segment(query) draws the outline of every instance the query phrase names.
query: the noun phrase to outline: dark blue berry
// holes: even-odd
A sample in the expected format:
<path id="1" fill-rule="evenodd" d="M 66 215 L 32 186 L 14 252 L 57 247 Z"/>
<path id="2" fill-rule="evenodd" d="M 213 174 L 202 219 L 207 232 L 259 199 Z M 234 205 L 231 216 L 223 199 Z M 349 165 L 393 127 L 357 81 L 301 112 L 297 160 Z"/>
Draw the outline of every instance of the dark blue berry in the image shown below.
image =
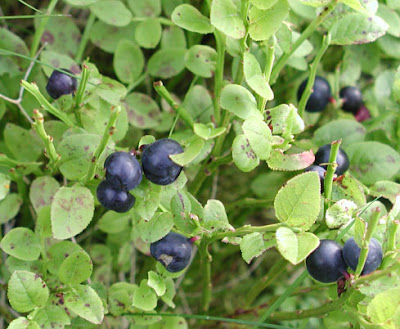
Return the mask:
<path id="1" fill-rule="evenodd" d="M 48 93 L 53 99 L 57 99 L 63 95 L 70 94 L 75 92 L 77 88 L 77 82 L 76 78 L 70 76 L 64 73 L 55 70 L 51 75 L 46 86 L 46 89 Z M 69 70 L 61 69 L 67 72 L 71 73 Z"/>
<path id="2" fill-rule="evenodd" d="M 315 155 L 315 159 L 314 164 L 317 165 L 321 166 L 322 168 L 327 169 L 327 165 L 320 165 L 323 163 L 329 163 L 329 160 L 331 148 L 331 144 L 327 144 L 323 146 L 319 148 L 319 149 Z M 336 162 L 338 165 L 335 172 L 337 175 L 341 175 L 348 170 L 350 164 L 349 159 L 346 153 L 345 153 L 340 147 L 336 158 Z"/>
<path id="3" fill-rule="evenodd" d="M 309 112 L 319 112 L 323 111 L 328 104 L 330 100 L 331 96 L 331 89 L 328 81 L 324 78 L 316 75 L 312 91 L 306 105 L 305 110 Z M 305 79 L 300 85 L 297 94 L 297 98 L 299 102 L 309 79 Z"/>
<path id="4" fill-rule="evenodd" d="M 346 272 L 347 267 L 342 254 L 342 248 L 340 244 L 333 240 L 329 240 L 325 239 L 320 241 L 320 245 L 307 257 L 306 262 L 306 266 L 309 273 L 314 279 L 321 282 L 328 283 L 334 282 L 346 275 L 347 271 Z"/>
<path id="5" fill-rule="evenodd" d="M 376 270 L 380 265 L 382 261 L 383 254 L 381 246 L 379 242 L 375 239 L 371 238 L 369 246 L 368 254 L 363 270 L 361 274 L 364 275 L 368 274 Z M 356 270 L 361 250 L 361 249 L 357 244 L 353 238 L 349 238 L 351 239 L 347 240 L 343 248 L 343 255 L 344 259 L 348 266 L 354 271 Z"/>
<path id="6" fill-rule="evenodd" d="M 318 173 L 320 181 L 321 189 L 321 193 L 323 193 L 324 189 L 324 182 L 326 170 L 320 166 L 316 165 L 313 165 L 305 169 L 305 173 L 306 172 L 314 171 Z"/>
<path id="7" fill-rule="evenodd" d="M 190 261 L 192 250 L 192 246 L 188 238 L 175 232 L 171 232 L 157 242 L 151 243 L 150 248 L 151 255 L 157 260 L 165 267 L 167 271 L 172 272 L 178 272 L 186 268 Z"/>
<path id="8" fill-rule="evenodd" d="M 98 185 L 97 190 L 97 199 L 106 209 L 115 211 L 121 213 L 127 212 L 132 208 L 135 203 L 135 198 L 127 191 L 115 188 L 109 181 L 105 180 Z"/>
<path id="9" fill-rule="evenodd" d="M 347 112 L 352 112 L 350 113 L 356 114 L 359 109 L 363 103 L 362 95 L 360 90 L 356 87 L 352 86 L 349 86 L 342 88 L 339 93 L 339 95 L 342 100 L 342 109 Z"/>
<path id="10" fill-rule="evenodd" d="M 135 187 L 139 185 L 142 179 L 142 174 L 141 167 L 139 163 L 136 158 L 132 154 L 125 152 L 115 152 L 107 157 L 104 164 L 104 168 L 106 169 L 106 177 L 109 182 L 115 187 L 119 189 L 130 190 L 134 189 Z"/>
<path id="11" fill-rule="evenodd" d="M 155 184 L 162 185 L 167 185 L 173 183 L 179 175 L 182 169 L 182 167 L 171 160 L 169 156 L 175 154 L 183 153 L 183 150 L 179 143 L 171 139 L 161 139 L 145 147 L 142 156 L 142 163 L 143 171 L 147 179 Z"/>

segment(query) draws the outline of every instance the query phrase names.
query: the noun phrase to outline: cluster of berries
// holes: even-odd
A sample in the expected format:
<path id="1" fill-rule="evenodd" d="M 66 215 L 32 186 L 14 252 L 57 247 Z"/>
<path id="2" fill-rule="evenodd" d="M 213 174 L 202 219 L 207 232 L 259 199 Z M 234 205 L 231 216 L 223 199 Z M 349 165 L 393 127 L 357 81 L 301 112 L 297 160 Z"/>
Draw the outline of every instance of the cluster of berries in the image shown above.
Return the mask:
<path id="1" fill-rule="evenodd" d="M 107 157 L 104 166 L 106 173 L 106 179 L 99 184 L 97 188 L 97 197 L 99 202 L 107 209 L 122 213 L 130 210 L 133 206 L 135 202 L 135 198 L 128 192 L 139 185 L 142 179 L 142 169 L 135 156 L 130 153 L 124 152 L 115 152 Z M 153 143 L 145 146 L 142 155 L 142 163 L 143 171 L 147 179 L 155 184 L 162 185 L 167 185 L 173 183 L 180 174 L 182 167 L 172 161 L 169 156 L 173 154 L 183 153 L 183 150 L 179 143 L 170 139 L 161 139 Z"/>
<path id="2" fill-rule="evenodd" d="M 363 121 L 369 118 L 369 112 L 363 104 L 363 100 L 361 92 L 357 87 L 351 86 L 346 86 L 340 90 L 339 94 L 341 101 L 341 107 L 344 111 L 349 112 L 354 114 L 357 121 Z M 316 75 L 313 87 L 305 108 L 306 112 L 320 112 L 324 110 L 332 98 L 331 93 L 331 89 L 329 83 L 325 78 Z M 305 79 L 300 85 L 297 94 L 297 99 L 300 100 L 307 84 L 308 79 Z"/>
<path id="3" fill-rule="evenodd" d="M 361 249 L 352 237 L 346 241 L 343 248 L 337 241 L 325 239 L 320 241 L 320 245 L 306 258 L 306 266 L 309 273 L 315 280 L 326 283 L 334 282 L 343 277 L 348 277 L 347 267 L 348 267 L 355 271 L 357 267 L 361 250 Z M 382 249 L 380 243 L 373 238 L 370 241 L 368 253 L 361 275 L 366 275 L 376 270 L 380 265 L 382 261 L 383 255 Z"/>
<path id="4" fill-rule="evenodd" d="M 321 187 L 321 194 L 324 190 L 324 180 L 326 172 L 327 167 L 326 163 L 329 163 L 329 159 L 331 150 L 331 144 L 327 144 L 321 147 L 320 147 L 315 155 L 315 160 L 313 165 L 304 170 L 307 171 L 314 171 L 318 173 L 320 179 Z M 339 176 L 345 173 L 348 169 L 350 164 L 349 159 L 345 151 L 340 148 L 339 149 L 336 159 L 337 166 L 335 172 Z"/>

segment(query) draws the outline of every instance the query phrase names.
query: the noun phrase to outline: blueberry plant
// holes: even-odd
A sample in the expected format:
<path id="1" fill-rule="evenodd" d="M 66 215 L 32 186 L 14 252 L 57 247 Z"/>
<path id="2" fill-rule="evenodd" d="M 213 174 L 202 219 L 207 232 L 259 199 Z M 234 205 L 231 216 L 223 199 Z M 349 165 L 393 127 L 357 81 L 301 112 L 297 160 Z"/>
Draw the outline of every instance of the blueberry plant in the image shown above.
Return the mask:
<path id="1" fill-rule="evenodd" d="M 16 329 L 87 328 L 149 329 L 224 328 L 400 328 L 400 61 L 400 1 L 394 0 L 17 0 L 0 1 L 0 297 L 0 328 Z"/>

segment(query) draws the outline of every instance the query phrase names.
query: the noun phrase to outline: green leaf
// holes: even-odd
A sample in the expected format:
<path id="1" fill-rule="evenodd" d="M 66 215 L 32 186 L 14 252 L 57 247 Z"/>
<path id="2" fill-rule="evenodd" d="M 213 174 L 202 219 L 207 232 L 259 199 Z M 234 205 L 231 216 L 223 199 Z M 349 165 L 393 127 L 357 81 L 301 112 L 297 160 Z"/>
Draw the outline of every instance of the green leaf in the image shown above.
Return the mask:
<path id="1" fill-rule="evenodd" d="M 98 228 L 102 231 L 107 233 L 112 234 L 118 233 L 128 229 L 131 218 L 132 217 L 128 214 L 124 213 L 119 213 L 112 211 L 108 211 L 102 216 L 98 222 Z"/>
<path id="2" fill-rule="evenodd" d="M 113 63 L 114 70 L 119 80 L 125 83 L 131 83 L 135 81 L 139 77 L 143 70 L 144 66 L 144 57 L 142 52 L 138 46 L 128 40 L 121 40 L 118 45 L 115 51 Z"/>
<path id="3" fill-rule="evenodd" d="M 0 201 L 0 224 L 3 224 L 7 222 L 11 219 L 15 217 L 19 212 L 20 208 L 23 203 L 22 197 L 19 194 L 13 193 L 7 195 L 4 199 Z"/>
<path id="4" fill-rule="evenodd" d="M 367 10 L 367 8 L 362 5 L 362 1 L 360 0 L 342 0 L 340 1 L 352 8 L 356 10 L 361 13 L 368 15 L 369 14 L 374 14 Z"/>
<path id="5" fill-rule="evenodd" d="M 71 291 L 66 292 L 64 298 L 65 303 L 66 307 L 75 313 L 79 316 L 88 321 L 95 324 L 101 324 L 103 320 L 104 314 L 104 310 L 102 301 L 94 289 L 89 286 L 85 285 L 75 285 L 71 287 Z"/>
<path id="6" fill-rule="evenodd" d="M 61 265 L 66 258 L 73 253 L 79 251 L 83 250 L 79 245 L 70 241 L 62 241 L 55 244 L 50 247 L 48 251 L 48 262 L 47 267 L 50 273 L 54 275 L 58 276 L 59 270 Z"/>
<path id="7" fill-rule="evenodd" d="M 393 94 L 396 100 L 400 103 L 400 65 L 397 69 L 395 76 L 395 79 L 393 85 Z"/>
<path id="8" fill-rule="evenodd" d="M 176 48 L 181 48 L 186 49 L 187 46 L 185 33 L 180 27 L 176 26 L 170 26 L 172 27 L 164 28 L 163 31 L 161 41 L 161 49 Z"/>
<path id="9" fill-rule="evenodd" d="M 240 244 L 240 248 L 242 255 L 243 259 L 249 264 L 253 258 L 260 256 L 264 251 L 273 247 L 277 244 L 273 234 L 268 234 L 270 233 L 264 235 L 258 232 L 253 232 L 255 233 L 248 234 L 244 236 Z"/>
<path id="10" fill-rule="evenodd" d="M 11 322 L 7 328 L 8 329 L 40 329 L 39 325 L 34 321 L 29 320 L 24 317 L 19 317 Z"/>
<path id="11" fill-rule="evenodd" d="M 273 6 L 273 5 L 279 1 L 280 0 L 251 0 L 251 3 L 255 5 L 257 7 L 261 9 L 268 9 Z"/>
<path id="12" fill-rule="evenodd" d="M 232 156 L 235 164 L 241 171 L 246 172 L 251 171 L 259 165 L 260 161 L 251 147 L 249 141 L 244 134 L 241 134 L 236 136 L 233 142 L 232 147 Z"/>
<path id="13" fill-rule="evenodd" d="M 129 10 L 125 6 L 123 2 L 114 0 L 103 0 L 95 3 L 90 6 L 91 12 L 100 20 L 107 24 L 114 26 L 126 26 L 131 22 L 132 16 Z"/>
<path id="14" fill-rule="evenodd" d="M 81 38 L 81 34 L 79 28 L 75 25 L 74 20 L 69 17 L 49 17 L 42 35 L 41 40 L 42 45 L 47 41 L 46 49 L 57 52 L 63 54 L 69 54 L 69 56 L 74 57 L 78 49 Z M 34 23 L 36 31 L 37 30 L 43 18 L 35 18 Z"/>
<path id="15" fill-rule="evenodd" d="M 128 0 L 128 4 L 135 16 L 140 17 L 156 17 L 160 15 L 161 13 L 161 4 L 160 0 Z"/>
<path id="16" fill-rule="evenodd" d="M 273 92 L 262 73 L 260 66 L 255 56 L 249 52 L 244 52 L 243 57 L 243 66 L 244 76 L 247 84 L 259 95 L 267 100 L 273 100 L 274 96 Z"/>
<path id="17" fill-rule="evenodd" d="M 193 127 L 194 133 L 201 138 L 205 140 L 213 139 L 221 135 L 226 131 L 226 127 L 221 127 L 215 128 L 213 124 L 211 123 L 205 124 L 199 123 L 195 123 Z"/>
<path id="18" fill-rule="evenodd" d="M 119 106 L 122 99 L 125 98 L 127 92 L 125 86 L 119 82 L 108 77 L 102 76 L 101 79 L 101 83 L 94 91 L 95 94 L 105 101 L 115 106 Z"/>
<path id="19" fill-rule="evenodd" d="M 217 55 L 216 50 L 208 46 L 202 45 L 195 45 L 188 50 L 185 55 L 185 64 L 186 68 L 196 75 L 206 78 L 211 78 L 214 74 L 216 66 L 216 61 Z"/>
<path id="20" fill-rule="evenodd" d="M 396 37 L 400 37 L 400 17 L 398 13 L 382 3 L 379 3 L 379 7 L 377 12 L 377 16 L 381 17 L 389 26 L 387 33 L 391 35 Z"/>
<path id="21" fill-rule="evenodd" d="M 231 0 L 214 0 L 211 4 L 211 10 L 210 14 L 211 24 L 219 30 L 228 36 L 234 39 L 239 39 L 245 36 L 246 29 L 242 20 L 239 14 L 239 11 L 235 3 Z"/>
<path id="22" fill-rule="evenodd" d="M 364 190 L 360 185 L 358 181 L 349 175 L 345 175 L 343 179 L 339 181 L 334 181 L 332 191 L 332 201 L 338 201 L 342 199 L 348 199 L 354 201 L 359 207 L 365 205 L 366 201 L 366 198 L 364 194 Z"/>
<path id="23" fill-rule="evenodd" d="M 29 197 L 32 205 L 37 213 L 42 207 L 50 205 L 53 199 L 56 192 L 60 186 L 57 180 L 52 177 L 48 176 L 42 176 L 35 179 L 32 183 L 30 187 Z"/>
<path id="24" fill-rule="evenodd" d="M 33 261 L 39 258 L 40 254 L 40 243 L 38 239 L 34 233 L 30 229 L 23 227 L 18 227 L 11 230 L 5 235 L 1 241 L 0 246 L 4 252 L 19 259 L 27 261 Z"/>
<path id="25" fill-rule="evenodd" d="M 202 149 L 204 145 L 204 141 L 203 140 L 199 138 L 195 138 L 188 144 L 183 153 L 175 154 L 169 156 L 172 160 L 174 162 L 180 165 L 180 166 L 184 166 L 188 164 L 192 161 L 200 154 Z"/>
<path id="26" fill-rule="evenodd" d="M 380 324 L 385 322 L 391 319 L 399 309 L 400 299 L 400 288 L 393 288 L 379 294 L 374 297 L 367 307 L 367 314 L 370 319 L 372 323 Z"/>
<path id="27" fill-rule="evenodd" d="M 189 90 L 184 99 L 183 106 L 195 120 L 204 123 L 210 123 L 210 119 L 213 114 L 213 109 L 212 100 L 209 91 L 203 86 L 199 85 L 195 85 L 194 87 Z"/>
<path id="28" fill-rule="evenodd" d="M 177 191 L 177 192 L 171 200 L 171 210 L 174 215 L 174 223 L 178 230 L 179 230 L 185 234 L 191 234 L 195 230 L 197 226 L 192 218 L 191 219 L 192 203 L 188 193 L 183 191 Z"/>
<path id="29" fill-rule="evenodd" d="M 272 148 L 272 144 L 271 143 L 272 139 L 272 135 L 269 127 L 263 120 L 258 117 L 251 117 L 243 122 L 242 127 L 244 134 L 249 142 L 252 149 L 258 158 L 262 160 L 267 160 L 270 156 Z"/>
<path id="30" fill-rule="evenodd" d="M 43 50 L 40 56 L 40 59 L 43 63 L 48 64 L 56 68 L 62 69 L 66 69 L 70 70 L 73 74 L 80 74 L 80 68 L 76 62 L 69 56 L 63 53 L 58 52 L 50 50 Z M 43 66 L 43 70 L 46 76 L 50 76 L 53 71 L 53 67 Z"/>
<path id="31" fill-rule="evenodd" d="M 262 117 L 260 113 L 257 108 L 257 104 L 256 100 L 249 90 L 239 85 L 233 84 L 229 84 L 222 89 L 220 103 L 221 107 L 231 112 L 237 116 L 242 119 L 246 119 L 252 116 Z"/>
<path id="32" fill-rule="evenodd" d="M 66 187 L 64 186 L 59 189 L 55 195 L 51 208 L 51 217 L 53 236 L 57 239 L 68 239 L 80 233 L 88 226 L 92 219 L 94 211 L 94 200 L 90 190 L 84 187 Z"/>
<path id="33" fill-rule="evenodd" d="M 46 305 L 45 307 L 37 310 L 31 318 L 42 328 L 63 329 L 65 325 L 70 325 L 70 319 L 69 317 L 63 308 L 53 305 Z"/>
<path id="34" fill-rule="evenodd" d="M 296 108 L 291 104 L 289 105 L 285 104 L 281 104 L 281 105 L 267 110 L 266 112 L 267 116 L 270 116 L 270 123 L 272 126 L 272 130 L 274 134 L 284 134 L 289 129 L 291 130 L 291 134 L 298 134 L 304 131 L 305 127 L 303 119 L 299 115 Z"/>
<path id="35" fill-rule="evenodd" d="M 110 311 L 113 315 L 118 316 L 125 312 L 128 312 L 131 308 L 132 301 L 134 293 L 138 286 L 133 284 L 130 284 L 126 282 L 117 282 L 110 287 L 108 292 L 109 306 Z"/>
<path id="36" fill-rule="evenodd" d="M 305 231 L 311 227 L 318 217 L 320 210 L 320 183 L 318 175 L 316 172 L 307 172 L 296 176 L 288 181 L 279 191 L 276 196 L 274 203 L 274 205 L 276 216 L 279 221 L 288 225 L 297 227 Z"/>
<path id="37" fill-rule="evenodd" d="M 175 308 L 175 304 L 173 303 L 173 299 L 175 296 L 176 292 L 175 288 L 175 284 L 172 278 L 168 277 L 164 279 L 164 280 L 166 287 L 166 291 L 162 297 L 161 296 L 162 301 L 172 308 Z"/>
<path id="38" fill-rule="evenodd" d="M 350 200 L 343 199 L 338 201 L 327 209 L 325 217 L 326 224 L 329 229 L 335 229 L 340 227 L 346 224 L 351 220 L 357 209 L 357 204 Z"/>
<path id="39" fill-rule="evenodd" d="M 206 34 L 214 32 L 214 28 L 211 24 L 208 18 L 200 13 L 198 9 L 188 4 L 183 4 L 176 7 L 172 13 L 171 18 L 174 23 L 180 27 L 189 31 L 202 34 Z"/>
<path id="40" fill-rule="evenodd" d="M 5 27 L 0 28 L 0 48 L 4 49 L 20 54 L 28 56 L 29 52 L 28 49 L 24 41 L 18 36 L 9 30 Z M 7 73 L 13 76 L 20 75 L 21 72 L 26 70 L 28 63 L 27 61 L 21 58 L 13 58 L 5 56 L 0 57 L 0 75 Z"/>
<path id="41" fill-rule="evenodd" d="M 256 7 L 251 7 L 249 14 L 249 32 L 252 39 L 257 41 L 266 40 L 273 35 L 279 28 L 285 18 L 288 14 L 289 10 L 289 6 L 287 0 L 279 0 L 273 6 L 266 10 L 260 9 Z"/>
<path id="42" fill-rule="evenodd" d="M 61 282 L 68 285 L 72 285 L 81 283 L 89 278 L 92 272 L 93 268 L 93 264 L 89 255 L 85 251 L 81 250 L 73 253 L 66 258 L 63 262 L 60 267 L 59 274 L 59 278 Z"/>
<path id="43" fill-rule="evenodd" d="M 342 147 L 356 143 L 364 141 L 366 133 L 366 130 L 363 125 L 354 120 L 346 119 L 342 119 L 340 120 L 336 120 L 329 122 L 316 130 L 314 133 L 313 141 L 319 146 L 329 144 L 333 141 L 337 140 L 342 139 Z"/>
<path id="44" fill-rule="evenodd" d="M 48 299 L 49 295 L 49 290 L 47 286 L 40 276 L 34 273 L 26 271 L 15 271 L 12 275 L 8 283 L 8 298 L 13 309 L 19 312 L 28 312 L 32 310 L 36 307 L 41 307 L 45 305 Z"/>
<path id="45" fill-rule="evenodd" d="M 142 129 L 156 128 L 160 124 L 162 119 L 160 109 L 158 105 L 152 98 L 145 94 L 139 93 L 130 93 L 126 98 L 124 102 L 126 109 L 128 117 L 129 123 L 135 127 Z"/>
<path id="46" fill-rule="evenodd" d="M 157 304 L 157 296 L 155 292 L 152 288 L 147 285 L 147 280 L 142 280 L 138 289 L 135 290 L 133 298 L 133 306 L 134 306 L 144 311 L 151 311 L 156 308 Z"/>
<path id="47" fill-rule="evenodd" d="M 389 27 L 384 20 L 377 16 L 368 17 L 368 16 L 362 14 L 354 13 L 345 16 L 337 20 L 332 26 L 330 30 L 331 34 L 331 43 L 338 45 L 345 45 L 369 43 L 374 41 L 385 34 Z"/>
<path id="48" fill-rule="evenodd" d="M 180 73 L 184 68 L 184 57 L 186 50 L 181 48 L 169 48 L 165 49 L 161 49 L 155 52 L 150 58 L 148 62 L 148 70 L 149 74 L 155 77 L 159 77 L 165 79 L 170 78 Z"/>
<path id="49" fill-rule="evenodd" d="M 202 227 L 211 232 L 221 229 L 226 230 L 233 230 L 233 228 L 230 224 L 223 204 L 221 201 L 217 200 L 209 199 L 204 207 L 204 217 L 202 223 L 201 222 Z"/>
<path id="50" fill-rule="evenodd" d="M 10 151 L 13 155 L 16 160 L 31 162 L 36 161 L 42 153 L 42 143 L 38 136 L 32 129 L 28 130 L 22 128 L 16 125 L 11 123 L 7 123 L 4 129 L 4 141 Z"/>
<path id="51" fill-rule="evenodd" d="M 305 151 L 301 153 L 297 154 L 287 154 L 282 152 L 282 150 L 273 150 L 270 157 L 267 161 L 268 166 L 273 170 L 290 171 L 295 171 L 299 170 L 304 169 L 313 164 L 315 157 L 312 151 Z"/>
<path id="52" fill-rule="evenodd" d="M 65 0 L 67 3 L 73 6 L 83 7 L 88 6 L 100 0 Z"/>
<path id="53" fill-rule="evenodd" d="M 153 271 L 149 271 L 148 274 L 148 280 L 147 285 L 152 288 L 153 288 L 157 295 L 158 296 L 162 296 L 165 294 L 166 290 L 166 285 L 163 278 L 157 273 Z"/>
<path id="54" fill-rule="evenodd" d="M 136 28 L 135 34 L 135 38 L 138 44 L 143 48 L 148 48 L 150 49 L 155 48 L 160 41 L 162 33 L 162 28 L 160 23 L 158 19 L 153 18 L 149 18 L 142 22 L 140 22 Z"/>
<path id="55" fill-rule="evenodd" d="M 118 44 L 124 39 L 132 41 L 134 40 L 135 30 L 135 23 L 130 23 L 129 25 L 122 27 L 118 27 L 106 24 L 101 21 L 96 21 L 90 30 L 90 39 L 93 44 L 106 52 L 110 53 L 114 53 L 117 48 Z"/>
<path id="56" fill-rule="evenodd" d="M 58 146 L 57 151 L 61 156 L 60 165 L 60 170 L 64 177 L 71 180 L 77 180 L 83 178 L 87 172 L 94 153 L 99 143 L 101 138 L 99 135 L 89 134 L 79 134 L 75 135 L 71 135 L 63 139 Z M 104 161 L 105 151 L 100 160 L 101 164 Z"/>
<path id="57" fill-rule="evenodd" d="M 135 227 L 139 234 L 142 240 L 147 243 L 152 243 L 157 241 L 161 239 L 165 236 L 170 232 L 174 225 L 173 217 L 171 213 L 167 212 L 157 213 L 148 221 L 144 220 L 145 219 L 140 219 Z"/>
<path id="58" fill-rule="evenodd" d="M 349 146 L 346 151 L 350 159 L 350 169 L 356 178 L 365 184 L 373 184 L 378 181 L 390 179 L 394 175 L 400 170 L 400 154 L 389 146 L 378 142 L 366 142 L 356 143 Z"/>
<path id="59" fill-rule="evenodd" d="M 158 207 L 160 202 L 160 196 L 161 186 L 153 184 L 146 180 L 143 180 L 140 185 L 130 192 L 136 197 L 136 201 L 134 209 L 137 214 L 141 217 L 146 220 L 150 220 L 152 218 Z"/>
<path id="60" fill-rule="evenodd" d="M 319 243 L 318 237 L 311 233 L 306 232 L 306 233 L 295 234 L 291 229 L 285 227 L 277 228 L 276 235 L 277 247 L 282 256 L 294 265 L 298 264 L 302 261 L 313 251 L 318 247 Z"/>
<path id="61" fill-rule="evenodd" d="M 316 7 L 320 7 L 328 3 L 331 0 L 301 0 L 299 1 L 305 5 Z"/>
<path id="62" fill-rule="evenodd" d="M 371 194 L 375 196 L 383 196 L 383 197 L 388 199 L 394 204 L 396 199 L 396 195 L 400 195 L 400 184 L 390 181 L 378 181 L 370 188 Z"/>

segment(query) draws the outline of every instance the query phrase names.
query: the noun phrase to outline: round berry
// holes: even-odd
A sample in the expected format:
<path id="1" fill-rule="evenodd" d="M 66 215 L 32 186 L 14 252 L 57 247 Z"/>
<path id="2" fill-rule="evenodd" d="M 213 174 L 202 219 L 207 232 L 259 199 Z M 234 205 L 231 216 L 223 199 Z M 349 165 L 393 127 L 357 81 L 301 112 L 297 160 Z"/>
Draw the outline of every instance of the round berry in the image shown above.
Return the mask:
<path id="1" fill-rule="evenodd" d="M 314 279 L 321 282 L 328 283 L 334 282 L 344 276 L 347 272 L 347 267 L 342 254 L 342 248 L 340 244 L 333 240 L 324 239 L 320 241 L 320 245 L 307 257 L 306 262 L 306 266 L 309 273 Z"/>
<path id="2" fill-rule="evenodd" d="M 174 232 L 170 232 L 164 237 L 160 240 L 150 244 L 150 249 L 151 255 L 157 260 L 165 267 L 167 271 L 172 272 L 178 272 L 186 268 L 190 261 L 192 250 L 192 246 L 188 239 L 184 236 Z"/>
<path id="3" fill-rule="evenodd" d="M 312 91 L 306 105 L 305 110 L 309 112 L 319 112 L 323 111 L 328 104 L 330 100 L 331 96 L 331 89 L 328 81 L 324 78 L 316 75 Z M 299 102 L 308 82 L 308 78 L 300 84 L 297 94 L 297 98 Z"/>
<path id="4" fill-rule="evenodd" d="M 356 87 L 352 86 L 349 86 L 342 88 L 339 93 L 339 95 L 342 100 L 342 109 L 347 112 L 352 112 L 350 113 L 356 114 L 358 110 L 361 106 L 363 103 L 362 95 L 360 90 Z"/>
<path id="5" fill-rule="evenodd" d="M 368 109 L 363 105 L 361 105 L 357 112 L 355 114 L 355 118 L 358 122 L 362 122 L 371 118 L 371 115 Z"/>
<path id="6" fill-rule="evenodd" d="M 105 180 L 98 185 L 97 190 L 97 199 L 106 209 L 115 211 L 121 213 L 127 212 L 132 208 L 135 203 L 135 198 L 127 191 L 115 188 L 109 181 Z"/>
<path id="7" fill-rule="evenodd" d="M 323 193 L 324 189 L 324 182 L 326 170 L 320 166 L 316 165 L 312 165 L 304 170 L 306 172 L 314 171 L 318 173 L 320 181 L 321 189 L 321 193 Z"/>
<path id="8" fill-rule="evenodd" d="M 382 261 L 383 255 L 382 249 L 380 244 L 375 238 L 371 238 L 369 246 L 368 254 L 363 270 L 361 274 L 364 275 L 368 274 L 376 270 L 380 265 Z M 357 267 L 361 249 L 357 244 L 353 238 L 349 238 L 346 242 L 343 248 L 343 256 L 345 261 L 350 268 L 355 271 Z"/>
<path id="9" fill-rule="evenodd" d="M 71 94 L 75 92 L 77 88 L 77 80 L 73 77 L 61 72 L 54 70 L 51 75 L 46 86 L 46 89 L 48 93 L 53 99 L 57 99 L 63 95 Z M 61 69 L 63 70 L 72 74 L 69 70 Z"/>
<path id="10" fill-rule="evenodd" d="M 323 163 L 329 163 L 329 160 L 331 148 L 331 144 L 326 144 L 318 149 L 317 153 L 315 155 L 315 159 L 314 164 L 320 166 L 326 170 L 327 169 L 327 165 L 320 165 Z M 336 160 L 337 165 L 335 173 L 338 175 L 341 175 L 348 170 L 350 164 L 349 159 L 346 153 L 345 153 L 340 147 L 337 155 Z"/>
<path id="11" fill-rule="evenodd" d="M 115 188 L 127 190 L 131 190 L 140 184 L 142 178 L 142 174 L 141 167 L 139 163 L 135 157 L 131 154 L 126 152 L 115 152 L 108 156 L 104 163 L 104 167 L 106 170 L 106 178 Z"/>
<path id="12" fill-rule="evenodd" d="M 173 183 L 177 179 L 183 167 L 175 163 L 170 159 L 170 155 L 182 153 L 183 150 L 179 143 L 171 139 L 161 139 L 145 147 L 142 156 L 142 163 L 143 171 L 147 179 L 155 184 L 162 185 L 167 185 Z"/>

